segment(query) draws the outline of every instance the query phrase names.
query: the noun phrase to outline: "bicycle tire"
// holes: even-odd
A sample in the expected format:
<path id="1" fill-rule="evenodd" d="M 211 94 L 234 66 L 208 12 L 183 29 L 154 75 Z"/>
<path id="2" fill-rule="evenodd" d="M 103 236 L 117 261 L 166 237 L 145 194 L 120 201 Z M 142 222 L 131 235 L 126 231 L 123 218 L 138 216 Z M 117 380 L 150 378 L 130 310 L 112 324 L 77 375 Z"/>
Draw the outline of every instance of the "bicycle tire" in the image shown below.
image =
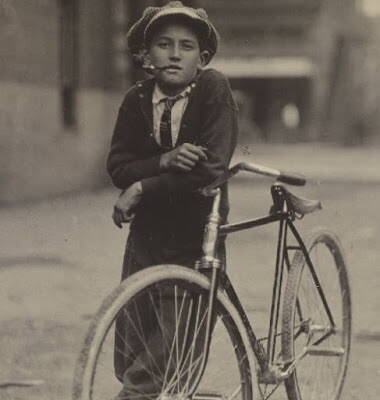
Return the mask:
<path id="1" fill-rule="evenodd" d="M 317 229 L 306 238 L 304 243 L 312 261 L 323 291 L 336 325 L 336 331 L 327 337 L 331 324 L 315 283 L 305 261 L 305 257 L 300 249 L 296 252 L 292 261 L 285 290 L 282 323 L 282 354 L 285 361 L 290 362 L 294 360 L 305 345 L 313 345 L 305 357 L 296 364 L 296 368 L 285 382 L 286 389 L 289 400 L 304 400 L 311 398 L 318 400 L 339 400 L 347 370 L 351 339 L 351 303 L 349 282 L 345 260 L 341 245 L 336 235 L 324 229 Z M 340 296 L 338 306 L 331 304 L 336 295 Z M 314 303 L 310 299 L 313 294 L 318 301 Z M 313 331 L 318 334 L 315 338 Z"/>
<path id="2" fill-rule="evenodd" d="M 196 293 L 206 294 L 209 288 L 209 280 L 202 274 L 189 268 L 173 265 L 160 265 L 145 269 L 133 275 L 119 285 L 104 301 L 94 318 L 90 326 L 76 366 L 73 385 L 73 400 L 93 400 L 113 398 L 103 394 L 99 397 L 95 397 L 95 382 L 100 354 L 104 352 L 102 347 L 117 315 L 123 307 L 141 294 L 159 285 L 175 283 L 178 287 L 191 288 Z M 252 400 L 254 391 L 259 396 L 256 371 L 256 360 L 250 345 L 249 338 L 239 313 L 223 291 L 219 289 L 217 293 L 216 311 L 226 330 L 232 345 L 240 385 L 240 399 L 245 400 Z M 221 393 L 210 386 L 207 391 L 201 393 L 197 391 L 195 398 L 206 399 L 232 398 L 236 398 L 236 390 L 232 394 Z M 216 363 L 218 369 L 225 367 L 229 369 L 228 363 L 215 360 L 215 354 L 211 350 L 207 366 L 200 387 L 208 373 L 208 367 L 211 362 Z M 171 398 L 167 394 L 158 396 L 156 392 L 154 398 Z M 220 371 L 216 371 L 214 381 L 220 380 Z M 223 360 L 225 360 L 227 349 L 223 347 Z M 229 377 L 222 377 L 223 382 L 228 381 Z M 213 333 L 213 338 L 216 334 L 215 322 Z M 128 394 L 127 399 L 134 398 Z M 213 339 L 210 345 L 213 346 Z"/>

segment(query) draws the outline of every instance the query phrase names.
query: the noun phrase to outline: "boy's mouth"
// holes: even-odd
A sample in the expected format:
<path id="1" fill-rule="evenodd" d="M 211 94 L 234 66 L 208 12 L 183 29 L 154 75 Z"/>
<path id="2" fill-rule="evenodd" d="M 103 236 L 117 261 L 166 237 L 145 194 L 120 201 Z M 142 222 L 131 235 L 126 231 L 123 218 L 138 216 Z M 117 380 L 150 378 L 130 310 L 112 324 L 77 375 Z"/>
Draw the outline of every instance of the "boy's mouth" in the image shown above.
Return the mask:
<path id="1" fill-rule="evenodd" d="M 149 65 L 141 67 L 145 70 L 150 71 L 164 71 L 166 70 L 179 71 L 183 69 L 180 66 L 176 65 L 168 65 L 161 67 L 159 67 L 151 64 Z"/>
<path id="2" fill-rule="evenodd" d="M 170 71 L 168 72 L 180 71 L 182 68 L 180 66 L 176 65 L 169 65 L 164 67 L 163 66 L 163 70 Z"/>

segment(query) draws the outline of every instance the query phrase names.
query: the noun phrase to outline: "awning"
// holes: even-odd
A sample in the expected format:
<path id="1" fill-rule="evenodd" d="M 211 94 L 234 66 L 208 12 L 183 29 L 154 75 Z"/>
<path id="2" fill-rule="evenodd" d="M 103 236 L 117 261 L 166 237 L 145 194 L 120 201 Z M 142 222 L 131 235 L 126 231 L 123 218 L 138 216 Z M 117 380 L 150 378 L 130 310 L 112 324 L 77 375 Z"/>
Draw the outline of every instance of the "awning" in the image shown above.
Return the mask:
<path id="1" fill-rule="evenodd" d="M 217 69 L 224 73 L 227 76 L 231 78 L 291 78 L 310 77 L 314 75 L 315 67 L 311 59 L 307 57 L 235 57 L 229 58 L 217 57 L 210 63 L 210 67 Z"/>

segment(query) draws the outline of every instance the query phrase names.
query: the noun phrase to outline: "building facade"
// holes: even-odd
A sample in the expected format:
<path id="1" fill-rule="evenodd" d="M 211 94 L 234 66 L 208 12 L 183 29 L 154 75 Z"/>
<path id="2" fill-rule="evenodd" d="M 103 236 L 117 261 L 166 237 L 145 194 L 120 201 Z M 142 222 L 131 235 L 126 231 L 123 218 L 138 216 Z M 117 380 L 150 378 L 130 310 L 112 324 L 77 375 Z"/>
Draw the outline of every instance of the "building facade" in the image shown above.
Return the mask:
<path id="1" fill-rule="evenodd" d="M 233 2 L 204 0 L 197 2 L 206 8 L 223 34 L 224 45 L 215 65 L 229 75 L 233 85 L 237 89 L 244 92 L 244 98 L 249 100 L 251 115 L 259 133 L 254 138 L 269 142 L 292 142 L 325 140 L 341 142 L 345 140 L 343 131 L 343 122 L 337 115 L 340 109 L 339 98 L 351 90 L 348 86 L 360 71 L 347 66 L 351 57 L 353 61 L 360 61 L 360 56 L 354 52 L 358 42 L 367 40 L 368 32 L 363 28 L 364 22 L 355 0 L 237 0 Z"/>
<path id="2" fill-rule="evenodd" d="M 124 57 L 119 57 L 122 45 L 117 32 L 121 25 L 125 31 L 126 17 L 121 2 L 84 0 L 0 0 L 0 129 L 1 135 L 0 202 L 11 203 L 18 200 L 43 198 L 52 194 L 96 187 L 106 182 L 104 158 L 122 91 L 114 89 L 121 74 L 116 71 L 122 70 L 124 76 L 128 76 Z"/>

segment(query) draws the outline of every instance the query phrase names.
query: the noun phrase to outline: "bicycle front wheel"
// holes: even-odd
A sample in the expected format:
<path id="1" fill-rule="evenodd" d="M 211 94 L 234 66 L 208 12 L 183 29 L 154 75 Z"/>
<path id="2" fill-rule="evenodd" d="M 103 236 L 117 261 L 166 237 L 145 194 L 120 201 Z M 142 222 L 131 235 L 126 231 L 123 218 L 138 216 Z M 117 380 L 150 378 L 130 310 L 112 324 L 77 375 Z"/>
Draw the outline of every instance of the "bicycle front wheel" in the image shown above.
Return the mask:
<path id="1" fill-rule="evenodd" d="M 288 365 L 295 363 L 295 370 L 285 382 L 287 393 L 290 400 L 337 400 L 340 396 L 347 368 L 350 347 L 351 331 L 351 305 L 349 283 L 343 254 L 339 241 L 335 235 L 325 230 L 317 230 L 305 240 L 309 261 L 301 251 L 297 251 L 291 264 L 286 289 L 285 288 L 282 328 L 282 351 L 284 360 Z"/>
<path id="2" fill-rule="evenodd" d="M 75 371 L 73 395 L 74 400 L 135 399 L 192 399 L 205 400 L 234 399 L 251 400 L 257 384 L 255 361 L 244 325 L 238 312 L 222 290 L 218 290 L 215 308 L 215 318 L 212 325 L 212 334 L 206 367 L 196 388 L 194 387 L 204 355 L 204 344 L 208 305 L 209 281 L 204 275 L 188 268 L 172 265 L 162 265 L 148 268 L 133 275 L 121 284 L 104 302 L 91 325 Z"/>

